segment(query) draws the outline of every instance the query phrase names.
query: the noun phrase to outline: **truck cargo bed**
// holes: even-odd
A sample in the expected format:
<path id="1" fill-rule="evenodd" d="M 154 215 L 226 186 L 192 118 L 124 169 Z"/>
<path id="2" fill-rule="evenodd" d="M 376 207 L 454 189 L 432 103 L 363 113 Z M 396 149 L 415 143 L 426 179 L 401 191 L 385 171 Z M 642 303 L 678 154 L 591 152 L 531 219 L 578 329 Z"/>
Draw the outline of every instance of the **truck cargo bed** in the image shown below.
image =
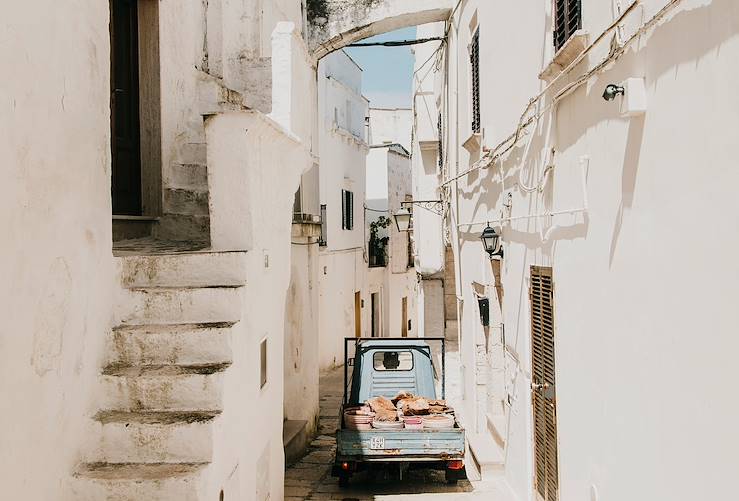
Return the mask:
<path id="1" fill-rule="evenodd" d="M 390 461 L 434 461 L 463 458 L 465 449 L 465 441 L 464 430 L 456 425 L 454 429 L 438 430 L 429 429 L 415 430 L 404 429 L 398 430 L 352 430 L 342 429 L 337 432 L 337 460 Z"/>

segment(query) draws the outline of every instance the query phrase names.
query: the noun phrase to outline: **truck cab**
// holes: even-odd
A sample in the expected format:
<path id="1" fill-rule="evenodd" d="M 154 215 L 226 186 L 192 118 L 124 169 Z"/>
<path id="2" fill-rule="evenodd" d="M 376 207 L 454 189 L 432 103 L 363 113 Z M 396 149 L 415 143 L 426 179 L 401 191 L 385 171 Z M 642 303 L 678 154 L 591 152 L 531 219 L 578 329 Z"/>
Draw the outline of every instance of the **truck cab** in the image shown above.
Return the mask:
<path id="1" fill-rule="evenodd" d="M 445 470 L 447 481 L 451 483 L 466 477 L 464 467 L 465 435 L 455 416 L 453 427 L 442 429 L 423 428 L 419 429 L 386 429 L 373 427 L 365 429 L 348 429 L 344 410 L 354 409 L 377 397 L 392 399 L 401 394 L 409 394 L 437 402 L 437 386 L 441 391 L 441 398 L 445 398 L 445 369 L 444 365 L 445 343 L 444 338 L 345 338 L 344 397 L 340 412 L 340 428 L 337 432 L 337 449 L 332 474 L 338 477 L 340 485 L 347 485 L 351 476 L 355 473 L 371 467 L 392 465 L 402 472 L 404 468 L 429 468 Z M 430 342 L 441 343 L 441 374 L 437 372 L 433 362 L 434 354 Z"/>

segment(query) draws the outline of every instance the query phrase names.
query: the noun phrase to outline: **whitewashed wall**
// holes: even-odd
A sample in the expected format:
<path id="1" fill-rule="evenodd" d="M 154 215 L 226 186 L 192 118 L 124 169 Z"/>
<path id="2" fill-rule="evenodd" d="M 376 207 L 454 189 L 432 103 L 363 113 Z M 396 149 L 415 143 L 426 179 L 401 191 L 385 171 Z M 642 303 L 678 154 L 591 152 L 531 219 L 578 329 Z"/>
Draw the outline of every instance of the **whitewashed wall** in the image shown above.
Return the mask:
<path id="1" fill-rule="evenodd" d="M 502 225 L 506 255 L 503 264 L 504 310 L 508 359 L 503 377 L 513 404 L 506 413 L 506 477 L 520 499 L 533 499 L 528 282 L 530 264 L 554 267 L 557 376 L 557 418 L 559 429 L 560 499 L 576 501 L 598 499 L 718 499 L 728 493 L 724 482 L 739 466 L 733 454 L 739 439 L 731 424 L 739 414 L 739 405 L 724 396 L 738 342 L 733 338 L 731 304 L 739 293 L 726 278 L 737 276 L 737 200 L 732 191 L 737 179 L 731 151 L 737 131 L 736 61 L 739 50 L 737 5 L 725 0 L 684 1 L 616 62 L 560 103 L 553 121 L 550 112 L 499 165 L 461 178 L 451 200 L 452 243 L 461 267 L 458 290 L 464 299 L 461 326 L 467 416 L 473 428 L 482 429 L 489 402 L 479 399 L 475 369 L 479 321 L 470 282 L 492 283 L 490 266 L 478 240 L 482 225 L 456 232 L 458 222 L 496 220 L 510 191 L 513 217 L 584 206 L 580 157 L 588 156 L 587 184 L 588 214 L 514 221 Z M 469 1 L 459 10 L 450 33 L 446 87 L 438 85 L 448 131 L 448 176 L 467 169 L 479 154 L 460 147 L 470 137 L 469 44 L 475 17 L 480 22 L 483 146 L 491 148 L 514 131 L 525 105 L 544 86 L 536 77 L 552 57 L 549 4 Z M 601 98 L 605 86 L 632 77 L 646 78 L 648 109 L 644 117 L 620 117 L 618 100 L 608 103 Z M 583 1 L 584 27 L 593 41 L 614 18 L 611 2 Z M 625 38 L 668 2 L 646 0 L 624 23 Z M 525 193 L 520 186 L 540 178 L 549 148 L 557 148 L 552 175 L 541 193 Z M 607 55 L 610 36 L 572 74 L 570 81 Z M 700 430 L 697 438 L 684 447 L 685 430 Z"/>
<path id="2" fill-rule="evenodd" d="M 390 109 L 376 108 L 370 108 L 370 144 L 377 145 L 392 143 L 401 144 L 405 149 L 410 151 L 413 123 L 413 110 L 405 108 Z"/>
<path id="3" fill-rule="evenodd" d="M 18 3 L 6 4 L 0 24 L 3 42 L 0 46 L 0 59 L 13 76 L 0 82 L 0 149 L 3 153 L 2 220 L 5 233 L 0 272 L 4 278 L 0 293 L 4 323 L 0 333 L 0 393 L 3 397 L 0 443 L 0 461 L 3 496 L 9 499 L 69 499 L 68 482 L 92 427 L 87 417 L 93 410 L 94 390 L 112 305 L 113 260 L 111 250 L 109 75 L 108 3 L 82 1 L 73 10 L 58 2 L 43 1 L 32 4 Z"/>

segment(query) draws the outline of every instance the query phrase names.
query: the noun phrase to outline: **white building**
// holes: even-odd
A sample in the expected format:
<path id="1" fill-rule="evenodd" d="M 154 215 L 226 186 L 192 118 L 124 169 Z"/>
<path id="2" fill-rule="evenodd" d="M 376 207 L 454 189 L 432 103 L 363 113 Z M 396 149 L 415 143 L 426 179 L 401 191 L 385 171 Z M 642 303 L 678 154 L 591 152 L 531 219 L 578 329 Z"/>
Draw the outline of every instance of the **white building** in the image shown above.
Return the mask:
<path id="1" fill-rule="evenodd" d="M 318 272 L 320 333 L 319 345 L 321 353 L 320 368 L 325 369 L 343 364 L 344 352 L 344 338 L 361 335 L 365 328 L 364 305 L 369 298 L 366 286 L 366 268 L 364 252 L 364 226 L 365 172 L 368 150 L 365 118 L 368 114 L 368 101 L 361 95 L 362 69 L 343 51 L 338 51 L 322 59 L 319 65 L 318 81 L 320 110 L 319 121 L 321 162 L 320 167 L 320 188 L 321 212 L 323 222 Z"/>
<path id="2" fill-rule="evenodd" d="M 409 232 L 399 232 L 392 216 L 401 208 L 402 203 L 412 200 L 412 187 L 410 155 L 406 147 L 410 145 L 412 118 L 411 109 L 380 109 L 372 108 L 369 115 L 371 147 L 367 160 L 367 193 L 365 208 L 367 220 L 366 229 L 370 299 L 370 327 L 368 335 L 376 337 L 414 337 L 420 335 L 417 318 L 417 284 L 412 243 Z"/>
<path id="3" fill-rule="evenodd" d="M 0 335 L 2 354 L 0 389 L 4 405 L 0 454 L 4 498 L 38 500 L 283 499 L 282 399 L 284 308 L 289 279 L 291 206 L 301 173 L 312 165 L 315 100 L 293 100 L 299 91 L 315 97 L 315 66 L 304 41 L 305 5 L 296 0 L 257 2 L 81 1 L 73 9 L 54 1 L 8 4 L 0 21 L 0 59 L 14 76 L 0 82 L 0 149 L 4 152 L 3 223 L 7 236 L 1 259 L 4 285 L 0 291 L 5 323 Z"/>
<path id="4" fill-rule="evenodd" d="M 733 152 L 739 120 L 736 88 L 739 83 L 739 25 L 735 3 L 721 0 L 536 2 L 468 1 L 462 3 L 449 23 L 419 28 L 418 37 L 446 36 L 438 64 L 416 88 L 417 131 L 415 177 L 425 197 L 441 196 L 448 204 L 444 238 L 425 238 L 439 233 L 439 220 L 414 220 L 421 273 L 442 272 L 445 243 L 453 248 L 464 395 L 463 411 L 474 457 L 485 475 L 503 475 L 519 500 L 560 499 L 569 501 L 722 499 L 732 492 L 723 479 L 732 478 L 739 467 L 734 451 L 739 444 L 735 427 L 739 406 L 727 393 L 737 348 L 733 307 L 739 294 L 732 281 L 739 274 L 738 199 L 732 191 L 739 180 Z M 479 237 L 488 224 L 502 235 L 503 255 L 488 259 Z M 425 75 L 423 64 L 437 47 L 417 48 L 417 75 Z M 489 300 L 489 323 L 483 326 L 478 299 Z"/>

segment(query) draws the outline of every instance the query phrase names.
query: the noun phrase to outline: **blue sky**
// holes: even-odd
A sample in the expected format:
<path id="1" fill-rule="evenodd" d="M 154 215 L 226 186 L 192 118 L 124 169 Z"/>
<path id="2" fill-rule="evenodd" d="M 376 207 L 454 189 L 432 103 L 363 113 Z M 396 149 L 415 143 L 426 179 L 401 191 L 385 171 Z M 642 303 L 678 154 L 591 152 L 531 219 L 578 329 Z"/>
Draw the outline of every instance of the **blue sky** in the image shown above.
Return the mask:
<path id="1" fill-rule="evenodd" d="M 363 93 L 370 101 L 370 106 L 376 108 L 411 108 L 412 80 L 414 58 L 409 45 L 405 47 L 372 47 L 350 48 L 345 49 L 349 54 L 363 69 Z M 416 39 L 416 27 L 411 27 L 376 36 L 362 41 L 367 42 L 407 40 Z"/>

